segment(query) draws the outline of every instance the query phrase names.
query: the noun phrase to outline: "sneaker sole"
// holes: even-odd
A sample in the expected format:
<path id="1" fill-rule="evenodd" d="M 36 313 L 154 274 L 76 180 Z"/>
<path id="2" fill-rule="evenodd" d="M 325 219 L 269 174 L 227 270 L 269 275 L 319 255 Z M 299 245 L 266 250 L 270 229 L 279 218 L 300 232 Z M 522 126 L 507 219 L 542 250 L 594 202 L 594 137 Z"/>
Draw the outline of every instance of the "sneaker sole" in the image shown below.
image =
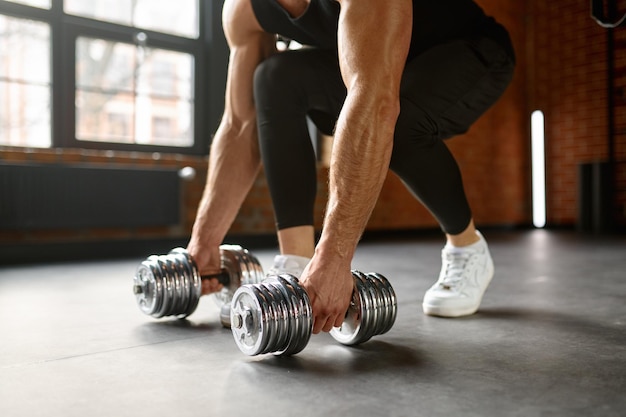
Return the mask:
<path id="1" fill-rule="evenodd" d="M 431 316 L 453 318 L 471 315 L 477 312 L 478 307 L 472 307 L 464 309 L 448 309 L 444 307 L 438 306 L 433 306 L 425 304 L 422 304 L 424 314 Z"/>

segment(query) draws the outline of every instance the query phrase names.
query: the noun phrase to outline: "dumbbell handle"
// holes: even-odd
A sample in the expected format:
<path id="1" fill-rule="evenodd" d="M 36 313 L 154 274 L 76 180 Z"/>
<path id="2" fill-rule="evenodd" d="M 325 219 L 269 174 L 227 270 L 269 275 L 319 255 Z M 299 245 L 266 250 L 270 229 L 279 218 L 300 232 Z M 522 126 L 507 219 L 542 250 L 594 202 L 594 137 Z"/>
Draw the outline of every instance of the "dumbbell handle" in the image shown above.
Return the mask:
<path id="1" fill-rule="evenodd" d="M 200 277 L 201 283 L 216 279 L 219 284 L 226 288 L 230 287 L 231 283 L 231 277 L 229 273 L 226 269 L 222 269 L 219 273 L 203 275 Z M 215 290 L 209 291 L 205 291 L 203 285 L 202 295 L 207 295 L 216 292 Z"/>
<path id="2" fill-rule="evenodd" d="M 202 275 L 200 280 L 206 280 L 217 279 L 219 283 L 225 286 L 226 286 L 230 285 L 231 277 L 230 279 L 230 274 L 224 269 L 222 269 L 219 273 L 213 274 Z"/>

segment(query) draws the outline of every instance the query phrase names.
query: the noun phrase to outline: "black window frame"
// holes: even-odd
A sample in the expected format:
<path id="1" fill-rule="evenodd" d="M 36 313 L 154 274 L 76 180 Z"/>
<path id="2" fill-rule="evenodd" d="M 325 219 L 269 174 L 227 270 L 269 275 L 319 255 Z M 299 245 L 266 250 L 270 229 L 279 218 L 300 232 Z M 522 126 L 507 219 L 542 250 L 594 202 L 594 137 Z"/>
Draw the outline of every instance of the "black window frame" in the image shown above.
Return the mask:
<path id="1" fill-rule="evenodd" d="M 0 0 L 0 14 L 12 17 L 39 21 L 49 24 L 51 37 L 50 53 L 51 63 L 51 148 L 74 148 L 122 151 L 172 153 L 204 155 L 208 154 L 212 135 L 217 128 L 223 112 L 228 56 L 228 50 L 221 26 L 221 12 L 224 0 L 199 0 L 199 36 L 195 39 L 83 17 L 66 14 L 63 9 L 63 0 L 51 0 L 51 9 L 46 9 Z M 136 35 L 141 32 L 147 35 L 147 46 L 191 54 L 194 58 L 194 67 L 193 146 L 187 147 L 85 141 L 76 139 L 76 110 L 75 106 L 76 84 L 75 64 L 76 60 L 76 40 L 80 37 L 86 37 L 135 44 Z"/>

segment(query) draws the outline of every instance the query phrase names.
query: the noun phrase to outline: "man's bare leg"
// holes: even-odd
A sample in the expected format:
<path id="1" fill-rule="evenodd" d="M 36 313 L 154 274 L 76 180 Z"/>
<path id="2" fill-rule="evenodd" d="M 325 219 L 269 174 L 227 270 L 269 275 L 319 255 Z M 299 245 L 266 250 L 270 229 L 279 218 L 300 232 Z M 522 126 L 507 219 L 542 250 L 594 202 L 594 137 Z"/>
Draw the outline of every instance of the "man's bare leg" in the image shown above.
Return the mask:
<path id="1" fill-rule="evenodd" d="M 279 230 L 277 234 L 279 243 L 280 253 L 284 255 L 293 255 L 311 258 L 314 253 L 315 244 L 314 227 L 312 226 L 298 226 Z"/>

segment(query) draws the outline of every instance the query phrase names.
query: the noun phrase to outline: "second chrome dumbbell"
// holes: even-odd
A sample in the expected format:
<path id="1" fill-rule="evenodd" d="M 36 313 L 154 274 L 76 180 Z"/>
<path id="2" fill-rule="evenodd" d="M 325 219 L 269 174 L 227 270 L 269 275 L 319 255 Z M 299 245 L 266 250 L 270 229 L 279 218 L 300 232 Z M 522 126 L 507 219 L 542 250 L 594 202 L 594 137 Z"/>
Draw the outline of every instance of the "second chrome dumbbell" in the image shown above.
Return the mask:
<path id="1" fill-rule="evenodd" d="M 228 327 L 230 323 L 229 305 L 234 293 L 241 285 L 261 282 L 265 277 L 260 263 L 257 258 L 247 250 L 238 245 L 220 245 L 221 269 L 221 274 L 205 277 L 200 276 L 196 264 L 185 248 L 175 248 L 166 255 L 152 255 L 142 262 L 137 268 L 133 283 L 133 290 L 138 306 L 142 312 L 156 318 L 168 316 L 174 316 L 181 318 L 188 316 L 196 310 L 201 296 L 203 296 L 202 287 L 203 280 L 210 279 L 216 279 L 223 285 L 223 289 L 213 295 L 217 303 L 222 309 L 221 320 L 223 325 Z"/>
<path id="2" fill-rule="evenodd" d="M 241 286 L 234 294 L 231 305 L 231 328 L 236 344 L 243 353 L 251 356 L 266 353 L 272 353 L 278 355 L 291 355 L 302 351 L 309 341 L 312 332 L 313 318 L 310 300 L 307 293 L 295 277 L 288 275 L 269 276 L 261 283 Z M 383 334 L 390 330 L 395 321 L 397 313 L 397 300 L 394 290 L 386 278 L 376 273 L 365 274 L 358 271 L 352 271 L 355 282 L 355 288 L 350 306 L 341 327 L 332 329 L 330 333 L 335 340 L 346 345 L 353 345 L 365 342 L 375 335 Z"/>

